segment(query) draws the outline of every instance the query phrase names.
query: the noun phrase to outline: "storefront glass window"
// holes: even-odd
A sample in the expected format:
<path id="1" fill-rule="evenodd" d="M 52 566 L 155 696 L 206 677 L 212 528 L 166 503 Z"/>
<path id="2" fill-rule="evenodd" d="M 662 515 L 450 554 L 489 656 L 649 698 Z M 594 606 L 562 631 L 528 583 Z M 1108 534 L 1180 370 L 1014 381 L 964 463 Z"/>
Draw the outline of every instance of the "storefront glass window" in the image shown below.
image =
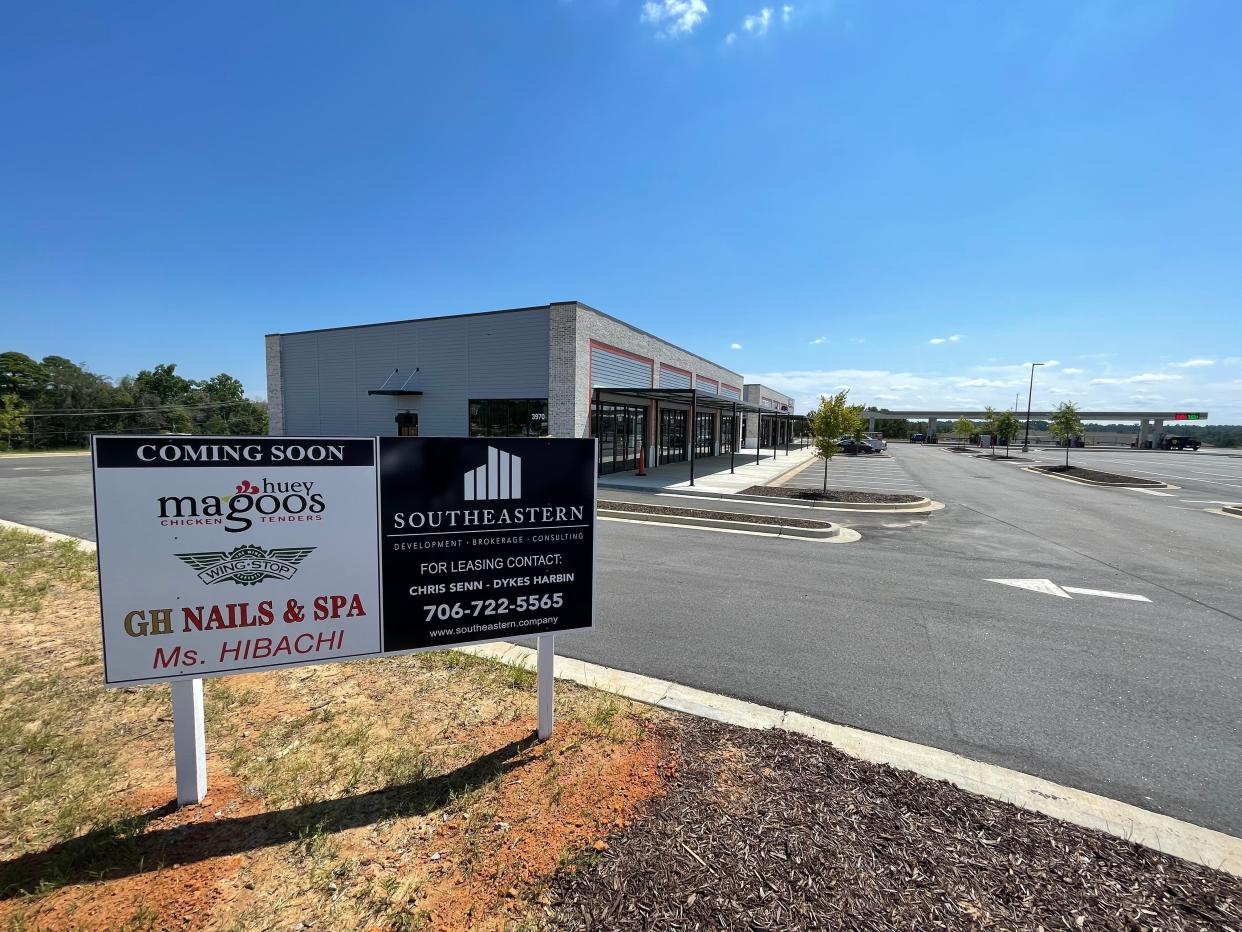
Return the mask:
<path id="1" fill-rule="evenodd" d="M 548 435 L 547 399 L 480 399 L 469 401 L 469 436 L 517 437 L 524 436 L 540 437 Z"/>

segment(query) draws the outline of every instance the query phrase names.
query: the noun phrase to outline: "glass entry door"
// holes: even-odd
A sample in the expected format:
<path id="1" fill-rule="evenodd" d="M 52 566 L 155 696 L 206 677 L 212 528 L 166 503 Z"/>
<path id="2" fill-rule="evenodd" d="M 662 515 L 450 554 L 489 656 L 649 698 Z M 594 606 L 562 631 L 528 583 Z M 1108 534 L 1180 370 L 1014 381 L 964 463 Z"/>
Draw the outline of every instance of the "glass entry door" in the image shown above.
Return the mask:
<path id="1" fill-rule="evenodd" d="M 707 457 L 713 455 L 715 429 L 714 424 L 715 418 L 711 412 L 703 413 L 696 412 L 695 437 L 694 449 L 696 458 Z"/>
<path id="2" fill-rule="evenodd" d="M 604 474 L 637 469 L 639 452 L 645 442 L 647 411 L 646 407 L 608 403 L 600 403 L 597 407 L 597 418 L 595 433 L 599 440 L 599 473 Z"/>
<path id="3" fill-rule="evenodd" d="M 731 413 L 721 412 L 720 419 L 720 450 L 722 454 L 734 451 L 735 425 L 735 418 Z"/>
<path id="4" fill-rule="evenodd" d="M 670 409 L 662 409 L 660 413 L 659 464 L 684 461 L 687 459 L 687 428 L 688 412 L 684 410 Z"/>

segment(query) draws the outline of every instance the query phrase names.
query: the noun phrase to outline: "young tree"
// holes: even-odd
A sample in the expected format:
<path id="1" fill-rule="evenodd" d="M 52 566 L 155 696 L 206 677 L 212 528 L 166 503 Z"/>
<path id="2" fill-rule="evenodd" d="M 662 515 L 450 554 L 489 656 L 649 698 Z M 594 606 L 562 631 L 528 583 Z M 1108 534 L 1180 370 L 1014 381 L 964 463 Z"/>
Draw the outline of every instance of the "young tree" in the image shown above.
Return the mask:
<path id="1" fill-rule="evenodd" d="M 10 393 L 0 396 L 0 436 L 4 437 L 7 449 L 14 449 L 14 435 L 23 435 L 25 427 L 25 421 L 29 411 L 28 405 L 17 394 Z"/>
<path id="2" fill-rule="evenodd" d="M 1022 430 L 1022 422 L 1013 411 L 1006 410 L 997 414 L 991 428 L 998 441 L 1004 441 L 1006 448 L 1006 457 L 1008 457 L 1010 442 Z"/>
<path id="3" fill-rule="evenodd" d="M 1085 430 L 1079 416 L 1079 410 L 1075 404 L 1067 401 L 1060 404 L 1054 412 L 1049 422 L 1049 429 L 1053 436 L 1060 442 L 1064 442 L 1066 446 L 1066 454 L 1065 469 L 1069 468 L 1069 450 L 1073 437 L 1082 434 Z"/>
<path id="4" fill-rule="evenodd" d="M 991 406 L 985 406 L 985 417 L 980 427 L 981 434 L 986 434 L 990 435 L 995 434 L 995 426 L 998 416 L 996 410 Z M 995 444 L 989 443 L 988 445 L 991 449 L 991 453 L 994 458 L 995 454 Z"/>
<path id="5" fill-rule="evenodd" d="M 824 460 L 824 476 L 823 489 L 827 492 L 828 462 L 840 449 L 836 441 L 844 436 L 860 437 L 865 428 L 860 406 L 850 406 L 847 402 L 848 389 L 831 396 L 821 396 L 820 406 L 808 416 L 807 425 L 811 440 L 817 452 Z"/>
<path id="6" fill-rule="evenodd" d="M 965 437 L 961 445 L 964 448 L 969 442 L 971 434 L 974 432 L 974 424 L 967 417 L 963 416 L 957 419 L 953 427 L 954 432 Z"/>

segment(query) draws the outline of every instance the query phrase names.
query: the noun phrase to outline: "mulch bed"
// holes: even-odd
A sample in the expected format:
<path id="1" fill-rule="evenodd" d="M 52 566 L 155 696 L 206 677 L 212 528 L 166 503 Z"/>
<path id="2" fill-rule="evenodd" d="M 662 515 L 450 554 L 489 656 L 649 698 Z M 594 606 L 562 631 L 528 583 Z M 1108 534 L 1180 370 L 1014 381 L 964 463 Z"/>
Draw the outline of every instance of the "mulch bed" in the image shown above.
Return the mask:
<path id="1" fill-rule="evenodd" d="M 774 486 L 753 486 L 743 490 L 740 494 L 792 499 L 854 503 L 910 503 L 923 500 L 920 496 L 905 494 L 893 494 L 837 489 L 830 489 L 826 492 L 821 489 L 809 489 Z"/>
<path id="2" fill-rule="evenodd" d="M 952 785 L 848 757 L 827 744 L 778 730 L 759 731 L 697 721 L 662 725 L 678 752 L 677 765 L 666 777 L 667 793 L 651 802 L 644 816 L 612 837 L 595 862 L 559 874 L 549 890 L 551 921 L 557 929 L 776 929 L 890 930 L 894 929 L 1117 930 L 1221 930 L 1242 928 L 1242 880 L 1101 834 L 955 789 Z"/>
<path id="3" fill-rule="evenodd" d="M 730 512 L 614 501 L 601 501 L 598 506 L 603 509 L 630 512 L 642 514 L 660 514 L 685 517 L 735 521 L 748 523 L 807 528 L 826 528 L 832 526 L 831 522 L 792 517 L 735 512 Z"/>
<path id="4" fill-rule="evenodd" d="M 1068 467 L 1059 466 L 1033 467 L 1037 471 L 1083 479 L 1103 484 L 1133 486 L 1162 487 L 1164 483 L 1112 473 L 1086 469 L 1072 465 Z"/>
<path id="5" fill-rule="evenodd" d="M 998 453 L 994 455 L 990 454 L 979 454 L 975 457 L 984 460 L 994 460 L 1000 462 L 1023 462 L 1021 463 L 1033 462 L 1028 458 L 1017 456 L 1008 456 L 1002 453 Z"/>

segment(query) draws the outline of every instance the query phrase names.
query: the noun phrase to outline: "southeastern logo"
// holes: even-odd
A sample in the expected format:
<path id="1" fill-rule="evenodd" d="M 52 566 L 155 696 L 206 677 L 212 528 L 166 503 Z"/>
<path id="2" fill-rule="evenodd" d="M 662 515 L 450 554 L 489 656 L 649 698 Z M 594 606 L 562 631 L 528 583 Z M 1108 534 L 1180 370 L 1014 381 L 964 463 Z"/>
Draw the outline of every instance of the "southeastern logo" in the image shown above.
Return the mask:
<path id="1" fill-rule="evenodd" d="M 298 566 L 315 548 L 275 548 L 268 550 L 255 545 L 241 545 L 230 552 L 218 551 L 175 554 L 182 561 L 196 571 L 199 578 L 204 584 L 211 585 L 225 580 L 244 586 L 256 585 L 266 579 L 288 580 L 296 573 Z"/>
<path id="2" fill-rule="evenodd" d="M 258 486 L 246 479 L 236 485 L 232 494 L 209 495 L 199 498 L 192 496 L 162 496 L 157 499 L 158 515 L 164 526 L 222 525 L 229 533 L 239 533 L 250 529 L 257 520 L 264 523 L 278 523 L 290 521 L 319 521 L 326 508 L 323 493 L 312 491 L 315 481 L 275 481 L 263 478 Z"/>

